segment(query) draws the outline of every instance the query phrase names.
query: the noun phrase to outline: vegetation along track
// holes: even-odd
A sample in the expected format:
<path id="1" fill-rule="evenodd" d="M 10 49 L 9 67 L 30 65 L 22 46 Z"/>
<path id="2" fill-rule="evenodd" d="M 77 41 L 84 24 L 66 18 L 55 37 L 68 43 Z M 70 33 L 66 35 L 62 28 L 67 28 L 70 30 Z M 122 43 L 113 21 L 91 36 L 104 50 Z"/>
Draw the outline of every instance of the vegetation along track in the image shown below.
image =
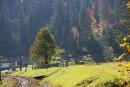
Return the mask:
<path id="1" fill-rule="evenodd" d="M 31 80 L 28 79 L 23 77 L 14 77 L 18 82 L 18 83 L 17 87 L 29 87 L 31 83 Z"/>

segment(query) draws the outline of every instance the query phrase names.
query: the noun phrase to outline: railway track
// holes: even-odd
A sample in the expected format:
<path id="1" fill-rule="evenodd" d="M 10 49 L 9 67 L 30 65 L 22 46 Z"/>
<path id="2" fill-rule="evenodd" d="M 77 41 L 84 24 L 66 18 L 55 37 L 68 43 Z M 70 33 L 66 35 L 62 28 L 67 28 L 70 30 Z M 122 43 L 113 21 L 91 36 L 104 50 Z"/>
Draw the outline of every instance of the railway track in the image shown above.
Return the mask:
<path id="1" fill-rule="evenodd" d="M 18 81 L 17 87 L 29 87 L 31 84 L 31 80 L 28 79 L 23 77 L 12 77 Z"/>

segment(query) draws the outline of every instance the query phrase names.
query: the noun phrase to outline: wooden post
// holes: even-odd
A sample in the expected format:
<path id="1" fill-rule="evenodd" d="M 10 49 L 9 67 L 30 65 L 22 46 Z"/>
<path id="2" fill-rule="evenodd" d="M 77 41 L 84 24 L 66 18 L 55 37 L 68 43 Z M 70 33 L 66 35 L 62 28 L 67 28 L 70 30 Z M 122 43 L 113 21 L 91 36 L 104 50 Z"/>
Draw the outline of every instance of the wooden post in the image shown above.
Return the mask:
<path id="1" fill-rule="evenodd" d="M 25 73 L 27 70 L 28 65 L 25 65 Z"/>

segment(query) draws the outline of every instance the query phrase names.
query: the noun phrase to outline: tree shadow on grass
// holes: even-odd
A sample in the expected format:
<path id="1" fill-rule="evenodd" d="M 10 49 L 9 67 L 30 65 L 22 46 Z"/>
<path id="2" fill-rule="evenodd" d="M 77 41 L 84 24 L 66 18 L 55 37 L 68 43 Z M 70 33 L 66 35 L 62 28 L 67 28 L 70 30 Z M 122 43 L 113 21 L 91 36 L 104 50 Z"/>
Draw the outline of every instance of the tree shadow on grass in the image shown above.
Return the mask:
<path id="1" fill-rule="evenodd" d="M 43 80 L 43 79 L 48 77 L 52 75 L 57 73 L 57 72 L 61 70 L 62 69 L 59 69 L 47 75 L 41 75 L 33 77 L 34 79 L 39 80 Z"/>

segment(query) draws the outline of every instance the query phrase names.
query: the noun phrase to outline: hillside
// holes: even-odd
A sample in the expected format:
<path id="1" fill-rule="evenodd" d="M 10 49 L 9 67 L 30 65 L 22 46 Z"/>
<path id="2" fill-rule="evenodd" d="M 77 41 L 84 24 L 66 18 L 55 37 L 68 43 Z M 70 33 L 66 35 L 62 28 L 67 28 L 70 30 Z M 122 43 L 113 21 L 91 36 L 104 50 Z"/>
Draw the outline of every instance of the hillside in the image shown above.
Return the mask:
<path id="1" fill-rule="evenodd" d="M 43 26 L 48 26 L 53 35 L 54 35 L 56 43 L 59 47 L 66 49 L 68 55 L 70 54 L 74 57 L 76 53 L 76 57 L 78 60 L 80 56 L 88 54 L 92 55 L 92 57 L 96 60 L 100 61 L 101 60 L 108 60 L 107 54 L 107 50 L 106 49 L 112 48 L 114 56 L 115 55 L 117 55 L 121 53 L 121 49 L 119 49 L 118 44 L 115 37 L 119 35 L 118 31 L 120 31 L 119 27 L 119 23 L 118 21 L 120 17 L 121 10 L 120 3 L 123 3 L 118 0 L 64 0 L 15 0 L 12 2 L 9 0 L 1 0 L 0 11 L 0 28 L 1 26 L 0 35 L 0 44 L 4 47 L 3 50 L 5 52 L 9 55 L 12 56 L 18 56 L 19 54 L 19 48 L 22 48 L 22 55 L 26 55 L 26 53 L 30 47 L 36 35 L 36 32 Z M 77 31 L 79 35 L 77 38 L 74 38 L 74 31 L 72 31 L 74 28 L 78 30 Z M 126 34 L 125 30 L 124 31 Z"/>
<path id="2" fill-rule="evenodd" d="M 0 87 L 130 87 L 130 23 L 130 0 L 0 0 Z"/>

